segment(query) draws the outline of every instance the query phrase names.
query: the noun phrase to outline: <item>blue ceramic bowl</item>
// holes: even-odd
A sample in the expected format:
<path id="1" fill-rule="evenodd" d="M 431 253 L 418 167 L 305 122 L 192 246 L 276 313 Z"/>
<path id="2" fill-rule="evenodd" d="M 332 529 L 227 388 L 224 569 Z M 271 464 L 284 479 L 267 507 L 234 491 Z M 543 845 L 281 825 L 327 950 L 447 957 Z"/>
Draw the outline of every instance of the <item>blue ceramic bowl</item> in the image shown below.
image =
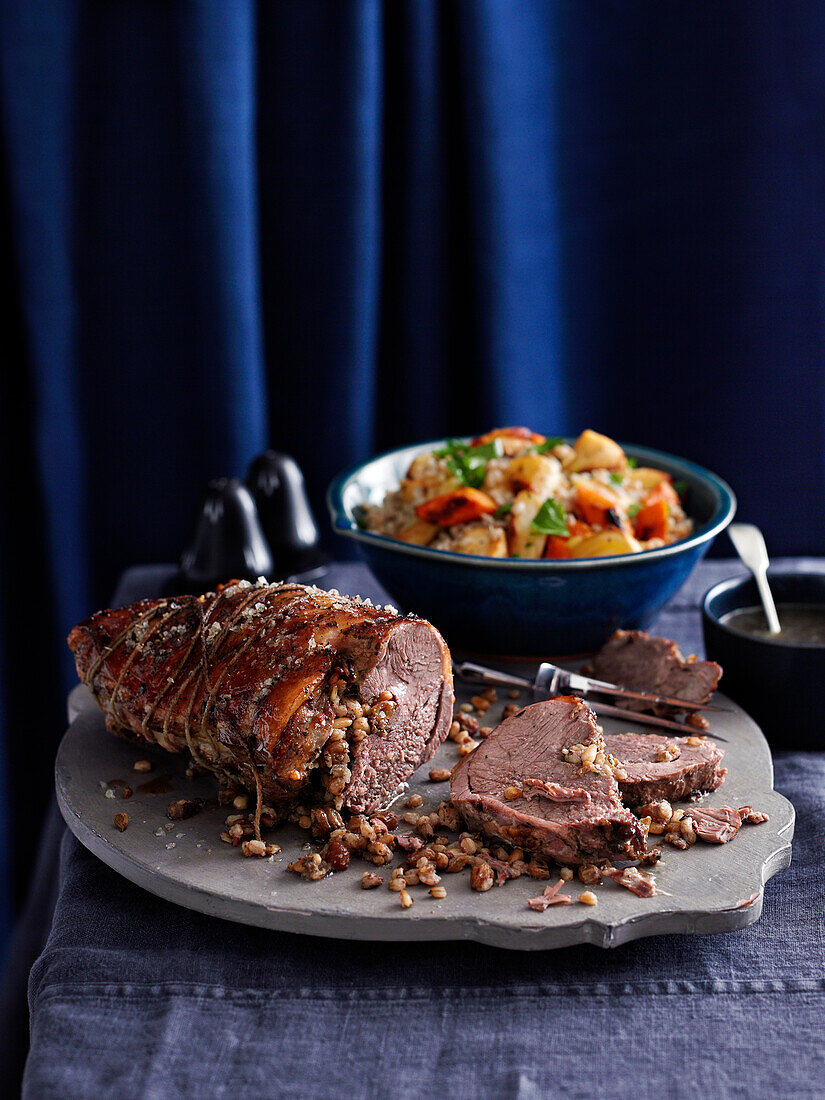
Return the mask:
<path id="1" fill-rule="evenodd" d="M 635 554 L 587 559 L 548 560 L 497 559 L 415 546 L 359 528 L 357 516 L 360 505 L 381 502 L 386 492 L 397 487 L 414 457 L 443 445 L 440 440 L 399 448 L 341 473 L 330 486 L 327 499 L 335 532 L 355 540 L 370 569 L 402 608 L 426 617 L 442 631 L 450 645 L 470 652 L 512 656 L 559 656 L 595 652 L 616 629 L 646 628 L 682 585 L 715 538 L 732 520 L 737 502 L 729 486 L 714 474 L 690 462 L 651 449 L 629 446 L 624 450 L 641 465 L 659 468 L 687 483 L 686 509 L 696 525 L 692 536 L 668 546 Z"/>

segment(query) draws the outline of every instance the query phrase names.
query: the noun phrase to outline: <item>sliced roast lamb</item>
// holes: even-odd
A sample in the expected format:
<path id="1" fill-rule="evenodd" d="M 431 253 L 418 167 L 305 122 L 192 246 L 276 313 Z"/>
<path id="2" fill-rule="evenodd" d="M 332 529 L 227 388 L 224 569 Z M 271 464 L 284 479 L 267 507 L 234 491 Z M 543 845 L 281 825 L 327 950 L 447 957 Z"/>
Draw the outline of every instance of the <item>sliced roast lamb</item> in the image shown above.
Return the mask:
<path id="1" fill-rule="evenodd" d="M 637 818 L 622 805 L 618 785 L 606 760 L 604 739 L 593 712 L 581 699 L 568 695 L 530 705 L 505 720 L 482 744 L 456 766 L 451 777 L 451 800 L 472 829 L 570 865 L 605 859 L 639 858 L 645 851 L 645 837 Z"/>
<path id="2" fill-rule="evenodd" d="M 623 801 L 628 806 L 638 806 L 661 800 L 678 801 L 696 792 L 704 792 L 716 790 L 723 781 L 727 769 L 720 766 L 724 753 L 713 742 L 695 737 L 669 737 L 658 734 L 623 733 L 619 734 L 606 734 L 604 738 L 607 752 L 621 764 L 617 776 Z"/>
<path id="3" fill-rule="evenodd" d="M 713 661 L 700 661 L 695 657 L 684 658 L 676 643 L 660 637 L 651 636 L 642 631 L 618 631 L 608 641 L 592 661 L 594 675 L 600 679 L 634 690 L 675 697 L 698 703 L 706 703 L 717 686 L 722 673 L 721 667 Z M 641 711 L 650 708 L 642 701 L 622 700 L 622 707 Z M 674 713 L 673 708 L 658 708 L 664 710 Z"/>
<path id="4" fill-rule="evenodd" d="M 429 759 L 447 735 L 452 715 L 453 693 L 450 653 L 437 630 L 426 621 L 303 585 L 237 582 L 202 597 L 185 596 L 144 601 L 118 610 L 102 611 L 73 629 L 69 637 L 79 676 L 93 691 L 111 731 L 138 742 L 154 743 L 171 752 L 190 752 L 195 761 L 229 782 L 242 785 L 275 808 L 318 799 L 355 812 L 372 811 L 389 800 L 422 762 Z"/>

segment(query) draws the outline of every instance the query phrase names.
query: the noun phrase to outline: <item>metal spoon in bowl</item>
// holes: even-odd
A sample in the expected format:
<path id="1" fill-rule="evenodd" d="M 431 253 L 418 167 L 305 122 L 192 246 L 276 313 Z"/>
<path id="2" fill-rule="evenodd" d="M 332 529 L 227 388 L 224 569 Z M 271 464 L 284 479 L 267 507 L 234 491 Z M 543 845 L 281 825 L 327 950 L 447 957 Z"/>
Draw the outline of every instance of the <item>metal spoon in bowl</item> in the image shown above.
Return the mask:
<path id="1" fill-rule="evenodd" d="M 729 536 L 742 562 L 754 575 L 767 621 L 770 634 L 777 634 L 781 632 L 781 627 L 767 577 L 769 560 L 763 535 L 759 528 L 752 524 L 734 523 L 728 529 Z"/>

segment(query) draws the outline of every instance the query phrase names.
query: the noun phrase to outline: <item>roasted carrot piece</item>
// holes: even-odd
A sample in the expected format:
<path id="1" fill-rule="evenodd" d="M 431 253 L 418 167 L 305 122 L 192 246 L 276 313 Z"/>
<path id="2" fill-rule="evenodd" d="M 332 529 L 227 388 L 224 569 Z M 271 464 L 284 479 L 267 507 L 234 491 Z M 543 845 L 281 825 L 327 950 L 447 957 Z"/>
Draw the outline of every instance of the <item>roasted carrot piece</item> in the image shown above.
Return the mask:
<path id="1" fill-rule="evenodd" d="M 590 525 L 581 521 L 576 519 L 569 522 L 568 524 L 569 538 L 579 537 L 578 538 L 586 537 L 592 533 L 592 529 Z"/>
<path id="2" fill-rule="evenodd" d="M 442 527 L 469 522 L 496 511 L 498 507 L 494 499 L 482 491 L 472 488 L 466 488 L 451 491 L 436 497 L 417 506 L 415 510 L 419 518 Z"/>
<path id="3" fill-rule="evenodd" d="M 543 557 L 553 559 L 563 559 L 572 557 L 569 545 L 569 539 L 559 536 L 549 536 L 546 543 Z"/>
<path id="4" fill-rule="evenodd" d="M 662 500 L 669 505 L 679 505 L 679 498 L 670 480 L 662 480 L 659 484 L 654 487 L 646 496 L 643 502 L 643 508 Z"/>
<path id="5" fill-rule="evenodd" d="M 616 499 L 601 486 L 596 483 L 584 482 L 578 486 L 575 504 L 576 509 L 585 521 L 591 525 L 607 526 L 611 525 L 607 513 L 616 507 Z"/>
<path id="6" fill-rule="evenodd" d="M 522 426 L 516 426 L 496 429 L 475 438 L 472 442 L 472 447 L 481 446 L 491 442 L 497 438 L 516 438 L 521 439 L 528 443 L 539 444 L 545 442 L 546 437 Z"/>
<path id="7" fill-rule="evenodd" d="M 588 536 L 592 533 L 591 525 L 575 519 L 568 521 L 569 536 L 567 538 L 560 536 L 548 536 L 543 557 L 559 559 L 572 557 L 572 546 Z"/>
<path id="8" fill-rule="evenodd" d="M 658 498 L 642 507 L 634 519 L 634 529 L 636 537 L 641 541 L 646 541 L 653 538 L 659 538 L 664 539 L 666 535 L 669 512 L 669 503 L 660 496 Z"/>

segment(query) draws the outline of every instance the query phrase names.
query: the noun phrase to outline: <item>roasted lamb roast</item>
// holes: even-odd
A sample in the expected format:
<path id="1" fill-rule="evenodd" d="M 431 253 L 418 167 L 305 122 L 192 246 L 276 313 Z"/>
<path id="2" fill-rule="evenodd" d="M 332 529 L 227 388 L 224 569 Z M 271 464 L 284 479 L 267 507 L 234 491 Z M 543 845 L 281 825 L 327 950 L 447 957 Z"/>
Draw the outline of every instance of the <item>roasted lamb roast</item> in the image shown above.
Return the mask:
<path id="1" fill-rule="evenodd" d="M 448 732 L 454 700 L 450 654 L 438 631 L 425 620 L 299 584 L 252 584 L 241 581 L 201 597 L 187 596 L 146 600 L 121 609 L 102 611 L 74 628 L 68 638 L 81 679 L 95 695 L 111 731 L 132 740 L 156 744 L 170 752 L 185 752 L 230 785 L 241 785 L 272 807 L 285 811 L 299 802 L 324 802 L 355 812 L 369 812 L 388 802 L 416 768 L 436 751 Z"/>

